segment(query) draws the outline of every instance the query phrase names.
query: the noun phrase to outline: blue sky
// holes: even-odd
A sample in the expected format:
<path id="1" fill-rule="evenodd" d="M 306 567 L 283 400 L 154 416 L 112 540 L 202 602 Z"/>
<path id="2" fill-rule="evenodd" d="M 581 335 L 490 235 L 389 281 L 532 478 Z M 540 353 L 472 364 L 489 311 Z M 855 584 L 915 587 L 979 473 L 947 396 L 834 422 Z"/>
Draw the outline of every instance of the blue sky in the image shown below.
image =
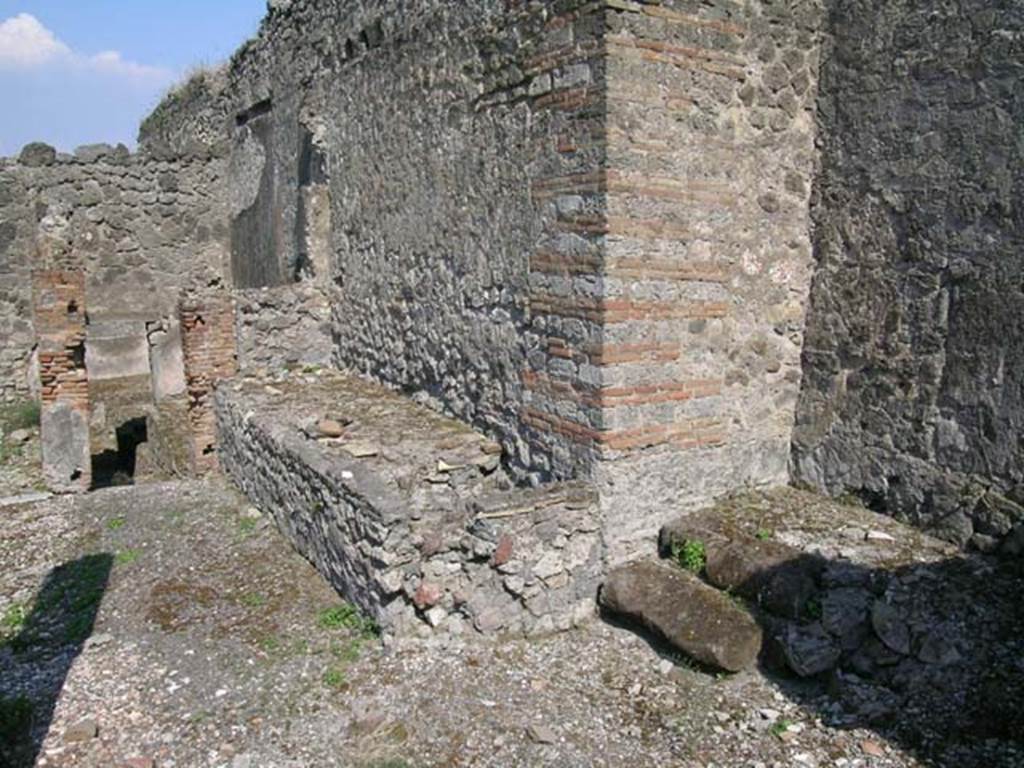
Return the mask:
<path id="1" fill-rule="evenodd" d="M 15 155 L 28 141 L 43 140 L 67 152 L 82 144 L 100 142 L 134 144 L 139 122 L 156 104 L 169 87 L 196 65 L 215 64 L 227 58 L 246 39 L 255 33 L 266 8 L 266 0 L 0 0 L 0 155 Z"/>

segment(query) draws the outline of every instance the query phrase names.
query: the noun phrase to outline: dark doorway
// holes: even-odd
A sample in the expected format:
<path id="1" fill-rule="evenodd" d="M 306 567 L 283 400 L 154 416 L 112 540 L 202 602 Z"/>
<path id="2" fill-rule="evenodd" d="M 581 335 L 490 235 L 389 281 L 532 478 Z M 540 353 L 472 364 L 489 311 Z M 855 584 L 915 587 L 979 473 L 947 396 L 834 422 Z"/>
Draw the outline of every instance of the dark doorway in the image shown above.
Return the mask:
<path id="1" fill-rule="evenodd" d="M 92 467 L 93 489 L 122 485 L 134 484 L 138 446 L 147 442 L 148 437 L 146 417 L 138 417 L 126 421 L 116 429 L 117 449 L 104 451 L 93 456 Z"/>

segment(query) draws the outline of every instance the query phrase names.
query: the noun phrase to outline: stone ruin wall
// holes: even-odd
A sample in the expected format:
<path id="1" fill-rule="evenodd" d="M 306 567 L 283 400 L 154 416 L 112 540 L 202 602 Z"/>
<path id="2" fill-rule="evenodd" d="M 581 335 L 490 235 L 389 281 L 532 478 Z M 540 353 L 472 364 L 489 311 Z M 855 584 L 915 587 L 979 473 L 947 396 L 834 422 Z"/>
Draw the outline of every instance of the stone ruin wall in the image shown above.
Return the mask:
<path id="1" fill-rule="evenodd" d="M 519 63 L 547 49 L 580 46 L 584 60 L 557 82 L 558 88 L 591 83 L 590 124 L 599 125 L 604 103 L 586 57 L 596 57 L 601 16 L 577 12 L 585 3 L 525 4 L 371 2 L 338 4 L 305 2 L 279 5 L 266 19 L 259 38 L 241 49 L 231 62 L 216 110 L 232 148 L 232 182 L 238 193 L 231 226 L 248 247 L 235 249 L 235 274 L 262 298 L 291 295 L 306 274 L 329 301 L 333 363 L 363 372 L 435 404 L 503 440 L 508 458 L 523 478 L 571 474 L 587 450 L 555 435 L 529 440 L 522 422 L 524 396 L 521 381 L 529 349 L 529 256 L 544 226 L 531 201 L 531 178 L 602 167 L 600 142 L 570 156 L 556 151 L 557 134 L 576 119 L 549 89 L 530 95 Z M 142 142 L 178 146 L 190 140 L 176 129 L 179 124 L 209 124 L 209 98 L 198 104 L 165 104 L 173 115 L 150 120 Z M 205 114 L 176 120 L 172 112 L 194 108 Z M 559 4 L 562 14 L 543 7 Z"/>
<path id="2" fill-rule="evenodd" d="M 831 4 L 818 113 L 823 143 L 813 209 L 816 268 L 804 360 L 804 379 L 793 451 L 794 478 L 834 494 L 854 492 L 871 506 L 932 530 L 957 543 L 992 549 L 1012 525 L 1024 523 L 1024 309 L 1024 145 L 1021 140 L 1024 111 L 1024 6 L 1004 2 L 922 3 L 880 1 Z"/>
<path id="3" fill-rule="evenodd" d="M 808 209 L 814 157 L 814 122 L 821 7 L 815 2 L 608 3 L 606 47 L 610 81 L 606 135 L 608 171 L 603 274 L 604 314 L 600 397 L 604 430 L 596 474 L 614 561 L 628 556 L 682 510 L 744 487 L 784 484 L 800 373 L 800 353 L 811 268 Z"/>
<path id="4" fill-rule="evenodd" d="M 523 482 L 586 477 L 600 485 L 610 540 L 649 540 L 667 515 L 743 485 L 785 482 L 804 314 L 809 278 L 808 201 L 813 162 L 813 119 L 820 9 L 816 3 L 720 3 L 557 2 L 492 4 L 439 2 L 279 3 L 269 12 L 258 38 L 240 49 L 220 77 L 219 91 L 197 81 L 194 100 L 167 101 L 144 125 L 142 147 L 180 150 L 196 139 L 180 126 L 222 126 L 229 159 L 233 279 L 251 300 L 291 301 L 300 285 L 329 306 L 333 361 L 415 395 L 501 440 L 510 469 Z M 239 314 L 271 329 L 273 324 L 252 304 Z"/>
<path id="5" fill-rule="evenodd" d="M 0 201 L 6 201 L 2 212 L 3 322 L 11 329 L 10 342 L 3 345 L 4 400 L 42 392 L 44 462 L 51 488 L 89 488 L 89 456 L 112 455 L 123 449 L 118 431 L 133 419 L 146 421 L 152 450 L 148 470 L 168 474 L 190 471 L 193 465 L 187 451 L 185 382 L 179 298 L 199 288 L 222 285 L 227 248 L 226 220 L 218 196 L 223 161 L 206 149 L 179 156 L 132 155 L 125 148 L 97 145 L 80 148 L 74 155 L 59 155 L 44 145 L 29 145 L 17 159 L 4 160 L 0 170 Z M 72 358 L 50 348 L 60 325 L 51 298 L 66 284 L 81 287 L 74 316 L 79 322 L 75 369 L 82 379 L 76 412 L 83 417 L 66 432 L 48 417 L 50 399 L 67 400 L 59 370 L 54 394 L 54 369 Z M 69 484 L 64 468 L 74 463 L 79 481 Z"/>
<path id="6" fill-rule="evenodd" d="M 29 273 L 34 270 L 58 269 L 81 272 L 85 278 L 91 324 L 170 317 L 175 314 L 179 293 L 191 283 L 202 284 L 217 280 L 222 271 L 224 228 L 214 196 L 219 172 L 206 158 L 185 158 L 175 161 L 130 155 L 126 150 L 100 146 L 82 148 L 77 155 L 58 155 L 43 145 L 32 145 L 17 159 L 6 159 L 0 167 L 0 201 L 9 201 L 3 211 L 3 270 L 12 276 L 2 298 L 11 310 L 3 313 L 4 320 L 24 318 L 14 326 L 18 342 L 5 347 L 4 391 L 26 392 L 30 387 L 31 375 L 28 364 L 33 342 Z"/>
<path id="7" fill-rule="evenodd" d="M 1020 219 L 1019 88 L 1020 12 L 1011 7 L 805 2 L 447 2 L 273 2 L 258 37 L 241 48 L 224 70 L 194 78 L 143 124 L 140 155 L 126 165 L 155 183 L 139 205 L 162 205 L 159 173 L 170 159 L 198 155 L 214 252 L 189 239 L 189 273 L 204 269 L 234 292 L 237 354 L 244 369 L 332 363 L 355 369 L 451 413 L 501 441 L 510 471 L 523 482 L 589 477 L 600 491 L 606 536 L 625 555 L 677 510 L 740 487 L 800 480 L 833 493 L 856 491 L 872 504 L 981 545 L 1005 529 L 1019 491 L 1021 386 L 1017 379 Z M 36 228 L 38 188 L 64 188 L 83 205 L 72 231 L 85 233 L 93 188 L 81 157 L 26 169 L 7 160 L 0 173 L 1 324 L 15 341 L 0 353 L 6 393 L 24 390 L 32 331 L 26 310 Z M 102 286 L 153 272 L 146 250 L 99 250 L 88 273 L 103 307 Z M 123 275 L 102 254 L 147 254 Z M 804 314 L 812 268 L 816 269 L 805 345 Z"/>

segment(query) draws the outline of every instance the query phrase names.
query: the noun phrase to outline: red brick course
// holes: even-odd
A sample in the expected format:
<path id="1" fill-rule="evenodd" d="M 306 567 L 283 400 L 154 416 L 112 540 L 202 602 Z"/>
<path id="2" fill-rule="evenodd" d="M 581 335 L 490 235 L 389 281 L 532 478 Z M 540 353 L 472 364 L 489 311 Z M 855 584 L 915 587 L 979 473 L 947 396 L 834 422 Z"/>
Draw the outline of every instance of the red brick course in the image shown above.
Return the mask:
<path id="1" fill-rule="evenodd" d="M 217 468 L 216 445 L 216 425 L 212 399 L 217 382 L 235 375 L 237 369 L 233 301 L 226 295 L 214 295 L 183 301 L 180 307 L 180 318 L 190 421 L 193 448 L 192 455 L 194 472 L 204 473 Z"/>
<path id="2" fill-rule="evenodd" d="M 85 364 L 86 310 L 85 273 L 77 270 L 40 270 L 32 273 L 33 301 L 33 320 L 37 339 L 42 408 L 44 413 L 58 403 L 69 406 L 84 416 L 84 423 L 88 423 L 90 409 L 88 376 Z M 91 486 L 91 468 L 87 461 L 74 484 L 83 491 Z M 63 437 L 45 436 L 43 440 L 61 442 Z M 48 421 L 43 418 L 44 429 Z"/>

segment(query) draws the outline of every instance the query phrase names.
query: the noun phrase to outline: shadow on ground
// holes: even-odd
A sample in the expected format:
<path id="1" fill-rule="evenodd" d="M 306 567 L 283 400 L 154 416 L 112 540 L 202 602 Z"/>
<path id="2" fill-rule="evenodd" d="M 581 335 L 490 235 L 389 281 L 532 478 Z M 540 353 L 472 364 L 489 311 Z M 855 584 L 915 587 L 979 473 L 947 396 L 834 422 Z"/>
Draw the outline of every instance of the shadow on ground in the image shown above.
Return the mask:
<path id="1" fill-rule="evenodd" d="M 104 553 L 84 556 L 56 567 L 48 574 L 29 611 L 14 605 L 4 617 L 5 634 L 0 637 L 0 768 L 28 768 L 33 765 L 52 721 L 55 708 L 71 666 L 83 649 L 92 632 L 100 604 L 107 587 L 113 563 L 113 555 Z"/>
<path id="2" fill-rule="evenodd" d="M 925 764 L 971 768 L 1020 768 L 1024 763 L 1024 562 L 1019 557 L 959 556 L 887 567 L 873 567 L 838 558 L 799 553 L 772 542 L 734 539 L 718 547 L 711 546 L 701 578 L 742 602 L 756 619 L 765 635 L 758 665 L 806 713 L 840 729 L 871 729 L 885 741 L 911 754 Z M 661 637 L 642 628 L 641 633 L 658 654 L 679 657 Z M 785 739 L 786 722 L 779 721 L 772 731 Z"/>

